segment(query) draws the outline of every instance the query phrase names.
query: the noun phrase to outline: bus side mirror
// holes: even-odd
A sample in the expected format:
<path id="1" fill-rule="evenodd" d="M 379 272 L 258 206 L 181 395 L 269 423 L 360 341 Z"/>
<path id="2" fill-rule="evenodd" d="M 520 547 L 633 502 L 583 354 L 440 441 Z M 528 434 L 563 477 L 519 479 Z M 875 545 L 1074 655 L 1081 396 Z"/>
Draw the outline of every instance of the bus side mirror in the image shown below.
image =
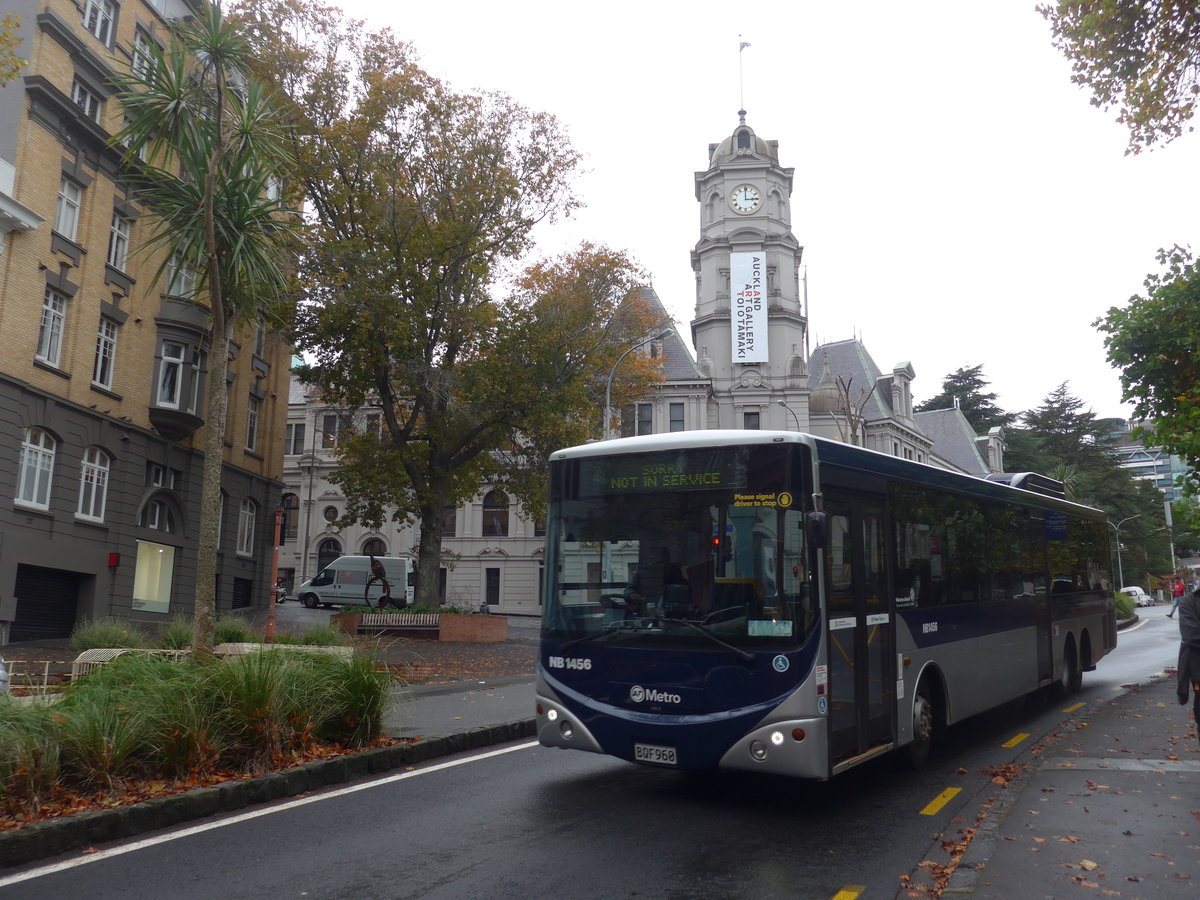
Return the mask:
<path id="1" fill-rule="evenodd" d="M 805 530 L 808 543 L 814 549 L 822 549 L 828 544 L 828 517 L 826 512 L 819 510 L 805 513 Z"/>

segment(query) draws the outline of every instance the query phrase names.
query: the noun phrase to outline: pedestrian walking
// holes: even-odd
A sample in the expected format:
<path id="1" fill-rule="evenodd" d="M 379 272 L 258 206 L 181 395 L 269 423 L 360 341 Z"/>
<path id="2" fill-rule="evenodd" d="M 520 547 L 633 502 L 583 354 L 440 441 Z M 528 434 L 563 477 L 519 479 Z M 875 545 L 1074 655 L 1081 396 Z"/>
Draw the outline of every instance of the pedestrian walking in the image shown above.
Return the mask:
<path id="1" fill-rule="evenodd" d="M 1187 704 L 1189 687 L 1193 698 L 1193 713 L 1196 721 L 1198 738 L 1200 738 L 1200 591 L 1196 591 L 1185 597 L 1180 605 L 1180 621 L 1181 645 L 1178 664 L 1177 696 L 1181 705 Z"/>
<path id="2" fill-rule="evenodd" d="M 1173 618 L 1175 612 L 1179 609 L 1181 601 L 1185 594 L 1185 589 L 1184 584 L 1181 578 L 1176 577 L 1172 580 L 1171 587 L 1173 599 L 1173 604 L 1171 609 L 1167 616 L 1169 618 Z"/>

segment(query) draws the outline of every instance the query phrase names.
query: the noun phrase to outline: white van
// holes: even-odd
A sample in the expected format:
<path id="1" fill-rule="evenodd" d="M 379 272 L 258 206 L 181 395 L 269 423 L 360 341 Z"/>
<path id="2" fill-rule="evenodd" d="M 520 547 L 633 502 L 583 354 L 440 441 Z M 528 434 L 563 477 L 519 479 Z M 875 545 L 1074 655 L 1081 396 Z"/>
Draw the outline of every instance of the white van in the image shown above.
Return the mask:
<path id="1" fill-rule="evenodd" d="M 311 609 L 321 605 L 328 607 L 334 605 L 362 605 L 379 606 L 384 593 L 383 583 L 376 581 L 368 586 L 371 576 L 371 558 L 367 556 L 343 556 L 338 558 L 312 578 L 302 583 L 296 592 L 297 599 L 306 607 Z M 411 557 L 374 557 L 382 565 L 388 579 L 392 604 L 402 607 L 409 604 L 415 579 L 415 569 Z"/>

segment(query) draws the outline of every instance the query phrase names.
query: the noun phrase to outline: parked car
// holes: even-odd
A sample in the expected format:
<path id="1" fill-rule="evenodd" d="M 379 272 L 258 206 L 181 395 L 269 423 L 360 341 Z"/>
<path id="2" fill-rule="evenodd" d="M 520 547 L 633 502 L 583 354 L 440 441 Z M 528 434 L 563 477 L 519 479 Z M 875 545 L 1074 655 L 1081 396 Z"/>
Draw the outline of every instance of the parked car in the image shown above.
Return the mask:
<path id="1" fill-rule="evenodd" d="M 1154 599 L 1141 588 L 1137 586 L 1128 586 L 1121 588 L 1121 592 L 1131 597 L 1137 607 L 1148 607 L 1154 605 Z"/>

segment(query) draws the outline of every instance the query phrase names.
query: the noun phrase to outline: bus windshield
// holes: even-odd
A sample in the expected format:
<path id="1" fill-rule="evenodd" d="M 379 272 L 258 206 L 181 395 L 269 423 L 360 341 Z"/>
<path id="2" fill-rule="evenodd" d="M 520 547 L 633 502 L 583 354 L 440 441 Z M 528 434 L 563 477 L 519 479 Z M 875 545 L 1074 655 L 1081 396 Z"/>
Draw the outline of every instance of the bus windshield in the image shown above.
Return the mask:
<path id="1" fill-rule="evenodd" d="M 809 589 L 809 569 L 799 497 L 806 496 L 802 466 L 792 465 L 802 449 L 796 444 L 778 444 L 661 451 L 560 460 L 553 462 L 550 516 L 547 535 L 548 589 L 543 622 L 544 636 L 566 642 L 685 648 L 719 653 L 796 648 L 814 628 L 817 619 L 816 592 Z"/>

